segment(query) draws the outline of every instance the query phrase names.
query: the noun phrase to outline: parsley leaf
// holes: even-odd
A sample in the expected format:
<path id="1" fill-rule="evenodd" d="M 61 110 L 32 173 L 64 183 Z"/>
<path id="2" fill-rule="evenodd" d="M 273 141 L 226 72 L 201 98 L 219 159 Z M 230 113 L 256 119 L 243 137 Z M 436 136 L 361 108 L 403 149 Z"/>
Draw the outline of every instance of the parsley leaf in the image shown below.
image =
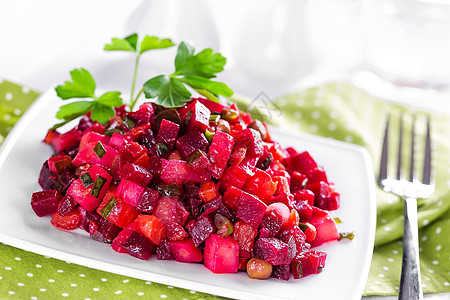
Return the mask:
<path id="1" fill-rule="evenodd" d="M 194 75 L 189 75 L 191 76 L 186 76 L 181 79 L 184 83 L 188 85 L 197 90 L 206 90 L 216 96 L 221 95 L 226 96 L 224 97 L 229 97 L 233 95 L 233 91 L 225 84 L 221 82 L 213 81 L 209 79 Z"/>
<path id="2" fill-rule="evenodd" d="M 154 49 L 160 49 L 167 48 L 171 47 L 175 45 L 170 39 L 159 39 L 158 37 L 152 36 L 147 36 L 149 35 L 145 36 L 140 45 L 139 51 L 141 54 L 147 51 Z"/>
<path id="3" fill-rule="evenodd" d="M 57 86 L 55 90 L 58 96 L 64 100 L 72 98 L 90 98 L 94 97 L 94 93 L 96 85 L 94 80 L 92 76 L 88 71 L 83 68 L 79 69 L 75 69 L 70 72 L 70 74 L 72 81 L 67 81 L 62 85 Z"/>
<path id="4" fill-rule="evenodd" d="M 175 65 L 176 69 L 175 74 L 178 75 L 194 75 L 203 77 L 207 78 L 211 78 L 216 77 L 216 73 L 222 72 L 226 63 L 226 58 L 219 53 L 213 53 L 213 50 L 209 48 L 205 49 L 198 53 L 199 54 L 194 55 L 194 50 L 191 46 L 187 46 L 183 41 L 178 48 L 177 57 L 175 61 Z"/>
<path id="5" fill-rule="evenodd" d="M 77 117 L 85 114 L 91 110 L 92 106 L 92 102 L 90 101 L 76 101 L 78 102 L 74 102 L 61 106 L 59 110 L 56 115 L 57 118 L 63 120 L 71 117 L 75 115 L 77 116 Z"/>
<path id="6" fill-rule="evenodd" d="M 144 85 L 144 91 L 146 98 L 157 98 L 159 104 L 168 107 L 178 107 L 184 104 L 185 101 L 190 99 L 191 94 L 185 87 L 180 79 L 165 75 L 159 75 L 147 81 Z"/>
<path id="7" fill-rule="evenodd" d="M 98 98 L 98 102 L 105 105 L 113 107 L 116 107 L 122 105 L 122 100 L 120 96 L 122 94 L 119 92 L 115 91 L 113 92 L 107 92 L 102 95 Z"/>
<path id="8" fill-rule="evenodd" d="M 112 38 L 112 42 L 111 44 L 107 44 L 104 46 L 104 50 L 111 51 L 127 51 L 136 52 L 137 46 L 138 35 L 137 34 L 133 34 L 128 36 L 123 39 L 116 38 Z"/>
<path id="9" fill-rule="evenodd" d="M 55 117 L 64 121 L 55 125 L 51 129 L 55 129 L 91 111 L 91 120 L 105 124 L 109 119 L 115 115 L 114 107 L 122 105 L 121 93 L 114 91 L 105 93 L 98 98 L 95 95 L 95 82 L 91 74 L 86 69 L 75 69 L 70 72 L 72 81 L 66 81 L 64 85 L 60 85 L 55 88 L 58 96 L 64 100 L 75 98 L 91 98 L 91 101 L 77 101 L 61 106 Z"/>
<path id="10" fill-rule="evenodd" d="M 109 121 L 109 119 L 115 115 L 115 110 L 110 106 L 102 104 L 99 102 L 94 102 L 93 107 L 91 112 L 91 116 L 90 116 L 93 121 L 97 121 L 103 124 L 104 124 Z"/>
<path id="11" fill-rule="evenodd" d="M 214 53 L 212 49 L 208 48 L 203 50 L 196 54 L 194 48 L 188 44 L 183 42 L 179 45 L 175 59 L 175 72 L 170 75 L 160 75 L 149 80 L 145 83 L 143 88 L 146 98 L 156 98 L 157 103 L 164 106 L 177 107 L 184 105 L 186 101 L 190 100 L 191 94 L 184 86 L 184 84 L 192 88 L 201 94 L 214 101 L 218 101 L 217 96 L 222 95 L 228 97 L 233 96 L 233 91 L 225 84 L 210 79 L 216 77 L 216 73 L 223 71 L 227 59 L 219 53 Z"/>

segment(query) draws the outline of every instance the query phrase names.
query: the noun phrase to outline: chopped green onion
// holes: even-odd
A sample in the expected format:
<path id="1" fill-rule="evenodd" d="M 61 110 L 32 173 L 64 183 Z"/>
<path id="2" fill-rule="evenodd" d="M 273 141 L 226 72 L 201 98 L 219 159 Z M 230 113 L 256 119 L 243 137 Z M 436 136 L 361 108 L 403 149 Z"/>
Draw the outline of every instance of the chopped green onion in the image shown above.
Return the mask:
<path id="1" fill-rule="evenodd" d="M 339 241 L 345 238 L 351 240 L 353 240 L 354 236 L 354 233 L 352 232 L 347 232 L 345 233 L 340 233 L 340 238 L 338 239 Z"/>
<path id="2" fill-rule="evenodd" d="M 167 184 L 165 185 L 157 185 L 156 188 L 157 192 L 161 195 L 159 196 L 174 197 L 181 195 L 180 194 L 180 186 L 177 184 Z"/>
<path id="3" fill-rule="evenodd" d="M 106 150 L 100 141 L 99 141 L 95 147 L 94 146 L 93 150 L 99 159 L 100 159 L 106 154 Z"/>
<path id="4" fill-rule="evenodd" d="M 299 226 L 302 231 L 305 232 L 309 227 L 307 224 L 303 223 L 299 223 Z"/>
<path id="5" fill-rule="evenodd" d="M 106 182 L 108 180 L 100 176 L 98 176 L 95 182 L 91 192 L 91 195 L 95 197 L 99 197 L 100 193 L 100 191 Z"/>
<path id="6" fill-rule="evenodd" d="M 107 219 L 110 214 L 116 205 L 117 203 L 116 199 L 113 197 L 112 197 L 105 206 L 101 209 L 101 213 L 105 220 L 106 219 Z"/>
<path id="7" fill-rule="evenodd" d="M 210 117 L 209 121 L 215 123 L 217 123 L 220 119 L 220 115 L 218 114 L 212 114 Z"/>
<path id="8" fill-rule="evenodd" d="M 156 143 L 157 150 L 157 154 L 158 156 L 162 156 L 170 151 L 168 147 L 165 143 L 158 143 L 157 145 Z"/>
<path id="9" fill-rule="evenodd" d="M 340 224 L 343 222 L 337 217 L 335 218 L 333 218 L 336 224 Z"/>
<path id="10" fill-rule="evenodd" d="M 86 188 L 94 184 L 94 183 L 89 173 L 85 172 L 87 173 L 82 174 L 80 177 L 80 179 L 84 187 Z"/>
<path id="11" fill-rule="evenodd" d="M 124 134 L 123 133 L 123 131 L 119 129 L 115 128 L 117 129 L 113 129 L 105 131 L 104 135 L 109 136 L 110 136 L 114 133 Z"/>
<path id="12" fill-rule="evenodd" d="M 124 123 L 126 127 L 130 129 L 134 128 L 137 122 L 136 120 L 128 115 L 125 115 L 122 122 L 123 122 L 123 125 Z"/>
<path id="13" fill-rule="evenodd" d="M 232 120 L 236 119 L 239 115 L 239 114 L 240 113 L 233 109 L 230 109 L 224 108 L 221 113 L 222 118 L 226 120 Z"/>
<path id="14" fill-rule="evenodd" d="M 206 129 L 204 135 L 205 133 L 205 136 L 209 143 L 211 143 L 213 138 L 215 134 L 211 132 Z"/>

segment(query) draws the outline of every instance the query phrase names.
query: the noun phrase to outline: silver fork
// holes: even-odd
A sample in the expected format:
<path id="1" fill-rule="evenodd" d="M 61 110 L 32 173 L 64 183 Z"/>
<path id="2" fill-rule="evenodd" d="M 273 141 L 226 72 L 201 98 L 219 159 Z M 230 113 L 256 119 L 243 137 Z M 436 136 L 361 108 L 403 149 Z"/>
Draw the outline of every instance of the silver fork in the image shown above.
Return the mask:
<path id="1" fill-rule="evenodd" d="M 418 231 L 417 202 L 417 198 L 428 198 L 434 193 L 434 185 L 431 179 L 431 150 L 430 119 L 427 117 L 427 124 L 425 142 L 425 147 L 422 177 L 421 182 L 414 173 L 415 137 L 415 115 L 413 119 L 410 150 L 409 169 L 409 173 L 407 179 L 402 175 L 403 131 L 403 115 L 400 116 L 399 139 L 397 158 L 397 168 L 395 177 L 388 177 L 388 154 L 389 130 L 390 116 L 387 120 L 383 143 L 378 181 L 379 184 L 384 191 L 393 193 L 403 198 L 404 202 L 404 226 L 403 245 L 402 268 L 399 293 L 399 299 L 403 300 L 418 299 L 423 299 L 423 294 L 420 273 Z"/>

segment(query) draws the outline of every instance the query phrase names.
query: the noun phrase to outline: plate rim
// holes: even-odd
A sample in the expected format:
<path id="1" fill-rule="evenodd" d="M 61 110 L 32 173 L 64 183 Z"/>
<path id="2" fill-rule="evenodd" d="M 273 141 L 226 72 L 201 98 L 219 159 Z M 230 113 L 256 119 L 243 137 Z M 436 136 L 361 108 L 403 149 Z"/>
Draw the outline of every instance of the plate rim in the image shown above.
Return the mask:
<path id="1" fill-rule="evenodd" d="M 77 254 L 68 253 L 63 251 L 40 245 L 15 237 L 0 232 L 0 241 L 4 244 L 41 255 L 53 257 L 60 260 L 72 262 L 82 266 L 125 276 L 146 280 L 152 280 L 156 282 L 168 285 L 175 285 L 185 289 L 190 289 L 191 281 L 181 278 L 176 278 L 166 275 L 147 271 L 132 269 L 130 267 L 115 265 L 113 271 L 111 263 L 97 260 Z M 372 161 L 368 151 L 364 147 L 324 137 L 312 135 L 300 132 L 288 133 L 290 134 L 314 142 L 336 146 L 354 151 L 362 156 L 367 179 L 369 200 L 368 198 L 369 215 L 370 219 L 368 228 L 370 235 L 368 239 L 369 243 L 364 256 L 364 261 L 363 268 L 359 282 L 359 286 L 355 287 L 354 299 L 360 299 L 363 294 L 369 273 L 375 240 L 376 224 L 376 187 Z M 26 127 L 46 104 L 48 104 L 57 97 L 53 87 L 52 87 L 36 99 L 25 112 L 9 133 L 0 147 L 0 168 L 2 167 L 20 135 Z M 245 299 L 254 299 L 254 294 L 248 292 L 231 290 L 224 287 L 210 285 L 205 283 L 195 282 L 196 290 L 202 292 L 225 297 L 234 297 Z M 281 132 L 282 128 L 278 127 L 270 126 L 271 132 Z M 271 297 L 259 297 L 262 299 L 274 299 Z"/>

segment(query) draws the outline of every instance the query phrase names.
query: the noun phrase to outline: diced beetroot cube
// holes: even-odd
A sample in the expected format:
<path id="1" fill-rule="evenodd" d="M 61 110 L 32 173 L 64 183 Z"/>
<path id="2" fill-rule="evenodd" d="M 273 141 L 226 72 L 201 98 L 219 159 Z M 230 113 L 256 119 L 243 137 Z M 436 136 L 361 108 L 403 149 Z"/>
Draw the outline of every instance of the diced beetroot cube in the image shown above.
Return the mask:
<path id="1" fill-rule="evenodd" d="M 215 228 L 212 221 L 210 217 L 203 217 L 196 220 L 198 221 L 193 220 L 186 226 L 190 234 L 195 245 L 196 246 L 200 245 L 203 241 L 204 241 L 213 233 Z"/>
<path id="2" fill-rule="evenodd" d="M 294 192 L 303 189 L 303 187 L 307 185 L 308 180 L 306 176 L 306 175 L 300 173 L 296 171 L 293 171 L 291 174 L 291 180 L 290 187 L 292 192 Z"/>
<path id="3" fill-rule="evenodd" d="M 328 181 L 326 173 L 323 167 L 319 166 L 315 168 L 308 171 L 309 172 L 305 175 L 308 177 L 308 184 L 316 183 L 322 181 L 328 183 Z"/>
<path id="4" fill-rule="evenodd" d="M 144 236 L 136 232 L 133 232 L 126 242 L 122 243 L 122 248 L 128 252 L 132 256 L 142 260 L 147 260 L 150 258 L 151 254 L 154 250 L 156 248 L 155 245 Z"/>
<path id="5" fill-rule="evenodd" d="M 271 277 L 277 278 L 277 279 L 281 280 L 288 281 L 290 277 L 290 265 L 274 265 Z"/>
<path id="6" fill-rule="evenodd" d="M 298 153 L 295 149 L 291 147 L 287 147 L 285 150 L 289 156 L 293 156 Z"/>
<path id="7" fill-rule="evenodd" d="M 173 260 L 174 258 L 169 248 L 169 242 L 166 240 L 162 240 L 160 244 L 157 246 L 156 251 L 156 255 L 158 260 Z"/>
<path id="8" fill-rule="evenodd" d="M 311 219 L 313 212 L 313 210 L 311 204 L 310 206 L 307 200 L 294 200 L 292 204 L 293 208 L 298 212 L 300 220 L 305 221 L 307 221 Z"/>
<path id="9" fill-rule="evenodd" d="M 264 216 L 266 209 L 267 209 L 267 205 L 254 196 L 245 192 L 244 191 L 240 197 L 239 204 L 238 208 L 236 212 L 236 217 L 241 220 L 249 224 L 255 228 L 257 228 L 261 222 Z"/>
<path id="10" fill-rule="evenodd" d="M 288 251 L 288 257 L 289 263 L 292 261 L 299 251 L 297 248 L 297 244 L 294 236 L 292 235 L 286 235 L 285 233 L 290 231 L 286 231 L 276 237 L 287 244 L 289 248 Z"/>
<path id="11" fill-rule="evenodd" d="M 157 156 L 155 156 L 151 155 L 149 158 L 149 171 L 154 175 L 152 176 L 156 176 L 159 178 L 161 175 L 162 169 L 162 165 L 163 159 Z"/>
<path id="12" fill-rule="evenodd" d="M 255 175 L 247 180 L 243 187 L 243 191 L 247 192 L 256 196 L 265 203 L 269 203 L 277 188 L 277 183 L 272 181 L 271 176 L 264 171 L 256 168 Z"/>
<path id="13" fill-rule="evenodd" d="M 180 127 L 180 125 L 172 122 L 168 120 L 163 119 L 161 122 L 156 139 L 156 143 L 165 143 L 167 146 L 169 150 L 171 150 L 175 147 L 175 143 L 177 138 Z"/>
<path id="14" fill-rule="evenodd" d="M 230 167 L 226 169 L 220 181 L 220 191 L 223 193 L 227 190 L 229 186 L 234 186 L 240 189 L 244 186 L 245 182 L 251 177 L 239 166 L 235 165 L 231 165 Z"/>
<path id="15" fill-rule="evenodd" d="M 276 183 L 277 183 L 277 188 L 274 194 L 275 195 L 285 194 L 289 194 L 290 192 L 289 178 L 282 176 L 272 176 L 273 181 Z"/>
<path id="16" fill-rule="evenodd" d="M 126 250 L 122 248 L 123 243 L 127 241 L 131 236 L 134 231 L 136 224 L 134 221 L 133 223 L 131 223 L 118 234 L 116 238 L 112 241 L 111 246 L 113 250 L 119 253 L 127 253 L 127 251 Z"/>
<path id="17" fill-rule="evenodd" d="M 194 262 L 199 262 L 203 260 L 203 255 L 200 249 L 195 246 L 191 238 L 187 238 L 179 241 L 173 241 L 169 242 L 169 248 L 176 261 L 181 262 L 189 263 Z"/>
<path id="18" fill-rule="evenodd" d="M 288 264 L 292 261 L 289 260 L 289 246 L 284 242 L 276 238 L 259 238 L 254 245 L 253 251 L 254 257 L 264 260 L 273 265 L 281 265 Z"/>
<path id="19" fill-rule="evenodd" d="M 128 112 L 127 115 L 136 121 L 135 127 L 136 126 L 138 126 L 145 125 L 151 122 L 155 115 L 155 112 L 152 105 L 149 103 L 145 103 L 140 106 L 138 110 L 134 112 Z"/>
<path id="20" fill-rule="evenodd" d="M 58 206 L 58 210 L 57 208 L 58 213 L 62 216 L 64 216 L 74 208 L 77 204 L 77 203 L 72 196 L 68 195 L 67 195 L 65 196 L 64 196 Z"/>
<path id="21" fill-rule="evenodd" d="M 102 144 L 109 144 L 110 138 L 110 137 L 104 135 L 96 132 L 89 131 L 81 137 L 81 139 L 79 147 L 79 151 L 83 150 L 89 143 L 93 143 L 102 142 Z"/>
<path id="22" fill-rule="evenodd" d="M 50 214 L 58 210 L 58 204 L 62 198 L 62 195 L 55 190 L 45 190 L 43 191 L 36 192 L 32 194 L 31 206 L 36 215 L 40 217 Z"/>
<path id="23" fill-rule="evenodd" d="M 229 162 L 232 165 L 239 165 L 243 160 L 244 159 L 247 152 L 247 146 L 243 145 L 238 145 L 240 146 L 234 146 L 234 147 L 231 154 Z"/>
<path id="24" fill-rule="evenodd" d="M 67 168 L 65 168 L 54 176 L 54 188 L 60 193 L 64 195 L 66 191 L 72 182 L 77 179 L 77 177 L 71 169 Z"/>
<path id="25" fill-rule="evenodd" d="M 131 142 L 129 143 L 125 143 L 123 148 L 121 152 L 122 157 L 125 163 L 126 162 L 135 163 L 137 160 L 145 154 L 148 154 L 148 151 L 146 147 L 139 144 L 135 142 Z"/>
<path id="26" fill-rule="evenodd" d="M 110 192 L 108 192 L 105 196 L 103 200 L 99 205 L 96 210 L 98 214 L 103 216 L 107 220 L 112 223 L 122 228 L 124 228 L 131 223 L 135 221 L 140 212 L 128 203 L 121 198 L 117 196 Z"/>
<path id="27" fill-rule="evenodd" d="M 125 135 L 115 132 L 111 135 L 108 145 L 118 150 L 124 149 L 123 148 L 125 143 L 130 142 L 130 141 Z"/>
<path id="28" fill-rule="evenodd" d="M 186 162 L 181 160 L 172 160 L 168 161 L 163 159 L 162 166 L 161 179 L 170 184 L 195 183 L 202 182 L 198 173 L 188 166 Z"/>
<path id="29" fill-rule="evenodd" d="M 203 204 L 203 201 L 199 199 L 191 198 L 187 201 L 187 208 L 193 217 L 196 218 L 199 214 L 201 205 Z"/>
<path id="30" fill-rule="evenodd" d="M 52 129 L 48 130 L 46 135 L 43 141 L 45 143 L 51 145 L 51 140 L 52 142 L 53 138 L 60 135 L 60 133 L 55 130 L 50 130 Z"/>
<path id="31" fill-rule="evenodd" d="M 92 181 L 89 186 L 85 187 L 80 178 L 72 182 L 72 183 L 68 189 L 66 194 L 71 196 L 84 208 L 89 211 L 93 211 L 98 205 L 108 190 L 112 177 L 109 173 L 96 164 L 90 168 L 86 174 L 88 174 Z M 102 187 L 101 185 L 96 187 L 96 183 L 103 183 Z M 99 179 L 104 178 L 101 180 Z"/>
<path id="32" fill-rule="evenodd" d="M 203 212 L 200 217 L 206 216 L 206 215 L 210 214 L 214 215 L 219 214 L 225 217 L 231 221 L 234 222 L 235 220 L 235 216 L 224 204 L 221 196 L 220 196 L 206 203 L 202 206 Z"/>
<path id="33" fill-rule="evenodd" d="M 98 241 L 106 243 L 112 243 L 115 237 L 119 234 L 122 229 L 114 224 L 95 214 L 98 218 L 97 221 L 92 221 L 92 212 L 90 218 L 91 220 L 89 224 L 89 229 L 90 237 Z"/>
<path id="34" fill-rule="evenodd" d="M 192 113 L 190 114 L 188 122 L 187 130 L 190 131 L 196 128 L 201 132 L 204 132 L 208 126 L 211 113 L 210 112 L 208 108 L 201 103 L 197 101 L 196 100 L 191 110 Z"/>
<path id="35" fill-rule="evenodd" d="M 298 279 L 312 274 L 316 274 L 320 273 L 325 266 L 325 262 L 327 254 L 325 252 L 313 250 L 309 250 L 311 251 L 303 252 L 299 253 L 290 264 L 293 275 L 295 279 Z"/>
<path id="36" fill-rule="evenodd" d="M 160 197 L 158 192 L 149 188 L 145 188 L 137 205 L 136 208 L 137 209 L 143 212 L 150 213 L 152 213 L 157 204 L 159 197 Z"/>
<path id="37" fill-rule="evenodd" d="M 308 184 L 308 188 L 315 194 L 315 198 L 314 203 L 315 206 L 325 210 L 334 210 L 339 208 L 340 202 L 339 194 L 335 193 L 333 195 L 331 187 L 329 184 L 323 181 L 311 184 Z"/>
<path id="38" fill-rule="evenodd" d="M 114 159 L 119 153 L 117 150 L 107 145 L 100 142 L 94 143 L 86 144 L 86 146 L 84 149 L 78 152 L 73 161 L 73 164 L 77 167 L 85 163 L 98 164 L 104 167 L 109 170 L 111 169 Z M 94 152 L 97 151 L 98 153 Z"/>
<path id="39" fill-rule="evenodd" d="M 244 222 L 240 221 L 239 221 L 234 224 L 234 230 L 233 235 L 234 239 L 238 242 L 240 249 L 249 252 L 251 252 L 253 248 L 254 242 L 255 239 L 258 234 L 258 231 L 252 226 Z"/>
<path id="40" fill-rule="evenodd" d="M 55 227 L 61 230 L 72 230 L 77 229 L 82 218 L 79 212 L 76 209 L 69 212 L 64 216 L 60 215 L 57 211 L 53 212 L 52 217 L 51 224 Z"/>
<path id="41" fill-rule="evenodd" d="M 261 229 L 264 229 L 267 234 L 268 235 L 264 237 L 275 237 L 281 228 L 283 224 L 283 221 L 280 215 L 275 211 L 271 211 L 271 212 L 265 214 L 262 220 L 261 225 Z"/>
<path id="42" fill-rule="evenodd" d="M 195 98 L 192 100 L 195 100 L 201 103 L 206 107 L 208 108 L 211 113 L 218 113 L 220 114 L 224 108 L 228 107 L 224 105 L 210 100 L 205 98 Z"/>
<path id="43" fill-rule="evenodd" d="M 118 170 L 118 174 L 123 178 L 136 183 L 142 186 L 147 186 L 150 182 L 153 176 L 148 170 L 138 165 L 130 163 L 127 163 Z"/>
<path id="44" fill-rule="evenodd" d="M 173 241 L 180 241 L 186 239 L 189 235 L 186 231 L 182 225 L 175 223 L 168 224 L 170 223 L 166 224 L 166 235 L 168 240 Z"/>
<path id="45" fill-rule="evenodd" d="M 203 173 L 203 170 L 207 170 L 210 166 L 209 160 L 206 153 L 201 150 L 195 150 L 187 159 L 187 163 L 189 167 L 190 167 L 197 172 Z"/>
<path id="46" fill-rule="evenodd" d="M 54 177 L 52 174 L 48 165 L 48 164 L 47 160 L 42 166 L 41 170 L 40 171 L 38 182 L 40 186 L 41 186 L 43 190 L 50 190 L 54 184 Z"/>
<path id="47" fill-rule="evenodd" d="M 311 190 L 307 189 L 302 189 L 293 193 L 295 201 L 296 200 L 306 201 L 309 205 L 313 206 L 314 204 L 315 196 L 313 192 Z"/>
<path id="48" fill-rule="evenodd" d="M 77 209 L 79 212 L 81 216 L 80 225 L 79 223 L 79 228 L 86 231 L 87 232 L 89 232 L 89 226 L 90 220 L 88 216 L 87 215 L 88 212 L 81 206 L 78 206 Z"/>
<path id="49" fill-rule="evenodd" d="M 223 203 L 230 209 L 234 211 L 238 209 L 241 196 L 244 192 L 240 189 L 230 185 L 227 189 L 223 196 Z"/>
<path id="50" fill-rule="evenodd" d="M 157 205 L 153 214 L 162 222 L 167 225 L 176 224 L 180 224 L 184 225 L 189 217 L 189 213 L 178 200 L 177 198 L 173 197 L 161 197 L 159 200 Z"/>
<path id="51" fill-rule="evenodd" d="M 296 155 L 291 156 L 286 160 L 287 164 L 287 169 L 290 174 L 292 174 L 292 172 L 297 171 L 301 173 L 302 174 L 306 174 L 311 170 L 315 168 L 317 168 L 317 164 L 307 151 L 304 152 L 295 154 Z"/>
<path id="52" fill-rule="evenodd" d="M 234 143 L 232 135 L 219 131 L 215 133 L 215 134 L 208 152 L 208 157 L 210 161 L 211 165 L 209 169 L 213 174 L 213 177 L 217 179 L 221 178 L 230 156 Z"/>
<path id="53" fill-rule="evenodd" d="M 312 241 L 310 243 L 313 248 L 327 242 L 339 239 L 340 235 L 337 228 L 336 224 L 334 220 L 327 211 L 320 209 L 316 207 L 313 207 L 313 214 L 311 220 L 308 222 L 315 226 L 317 233 L 316 238 Z"/>
<path id="54" fill-rule="evenodd" d="M 258 161 L 259 157 L 255 156 L 248 156 L 243 159 L 243 161 L 238 165 L 251 177 L 255 175 L 255 171 L 256 165 Z"/>
<path id="55" fill-rule="evenodd" d="M 207 238 L 205 242 L 204 255 L 204 266 L 214 273 L 233 273 L 237 272 L 239 263 L 239 245 L 237 241 L 230 236 L 222 237 L 216 234 L 212 234 L 211 236 Z"/>
<path id="56" fill-rule="evenodd" d="M 235 143 L 237 148 L 242 147 L 242 145 L 245 145 L 247 149 L 247 156 L 249 155 L 253 156 L 258 157 L 262 156 L 264 151 L 261 136 L 259 132 L 253 129 L 249 128 L 246 129 L 241 131 L 240 131 L 235 138 Z"/>
<path id="57" fill-rule="evenodd" d="M 70 156 L 66 155 L 58 155 L 56 156 L 50 157 L 47 162 L 51 172 L 54 174 L 58 174 L 62 172 L 65 169 L 69 168 L 73 168 L 72 160 Z"/>
<path id="58" fill-rule="evenodd" d="M 302 230 L 298 227 L 298 226 L 286 229 L 282 228 L 282 230 L 278 233 L 277 238 L 281 240 L 286 242 L 289 241 L 290 237 L 294 237 L 297 249 L 297 252 L 301 252 L 304 247 L 306 239 L 306 237 Z"/>
<path id="59" fill-rule="evenodd" d="M 149 239 L 153 244 L 158 245 L 160 244 L 161 240 L 165 239 L 166 235 L 165 236 L 166 229 L 165 225 L 157 218 L 153 215 L 140 214 L 137 218 L 135 222 L 136 222 L 136 226 L 135 231 L 143 235 Z"/>
<path id="60" fill-rule="evenodd" d="M 288 155 L 278 142 L 273 142 L 270 147 L 269 150 L 273 157 L 273 160 L 276 161 L 287 159 Z"/>
<path id="61" fill-rule="evenodd" d="M 143 187 L 136 183 L 125 179 L 122 179 L 119 184 L 116 191 L 117 196 L 121 198 L 132 206 L 135 207 L 137 206 L 144 191 L 144 187 Z"/>
<path id="62" fill-rule="evenodd" d="M 59 153 L 78 144 L 80 142 L 81 136 L 81 132 L 74 128 L 74 129 L 71 130 L 63 134 L 58 135 L 53 137 L 51 143 L 55 151 L 55 153 Z"/>

